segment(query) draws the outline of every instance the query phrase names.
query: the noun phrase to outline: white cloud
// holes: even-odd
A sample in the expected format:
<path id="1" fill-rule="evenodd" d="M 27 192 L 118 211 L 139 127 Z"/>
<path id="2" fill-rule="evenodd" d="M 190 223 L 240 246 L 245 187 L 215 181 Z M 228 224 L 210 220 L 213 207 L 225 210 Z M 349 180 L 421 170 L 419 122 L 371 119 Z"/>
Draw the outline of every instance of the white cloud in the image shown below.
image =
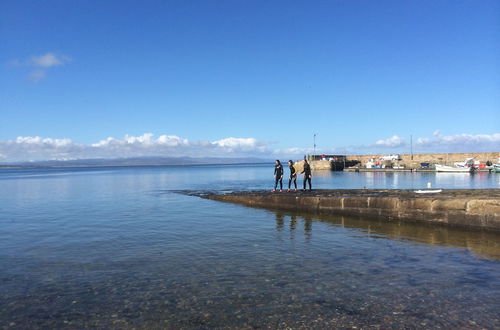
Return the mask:
<path id="1" fill-rule="evenodd" d="M 296 158 L 313 152 L 313 148 L 291 148 L 271 149 L 270 143 L 251 138 L 230 137 L 212 141 L 193 141 L 173 135 L 161 135 L 156 138 L 152 132 L 137 136 L 126 135 L 121 138 L 110 137 L 91 144 L 81 144 L 67 138 L 44 138 L 37 136 L 21 136 L 12 140 L 0 141 L 0 159 L 4 162 L 11 162 L 35 160 L 72 159 L 144 157 L 150 156 L 171 157 L 257 157 L 266 158 L 277 157 Z M 436 133 L 431 137 L 421 137 L 414 140 L 413 148 L 414 152 L 491 152 L 500 151 L 500 133 L 488 134 L 464 134 L 445 136 Z M 390 148 L 391 153 L 402 153 L 409 152 L 407 142 L 395 135 L 387 139 L 378 140 L 372 145 L 340 146 L 329 148 L 316 149 L 316 153 L 335 154 L 379 154 L 383 148 Z"/>
<path id="2" fill-rule="evenodd" d="M 396 135 L 393 135 L 392 137 L 385 139 L 383 139 L 376 141 L 375 145 L 378 146 L 383 147 L 387 147 L 391 148 L 400 147 L 405 145 L 405 140 L 400 137 Z"/>
<path id="3" fill-rule="evenodd" d="M 420 153 L 434 153 L 473 152 L 500 152 L 500 133 L 486 134 L 469 134 L 465 133 L 461 134 L 446 136 L 441 134 L 440 130 L 435 130 L 430 137 L 418 137 L 413 140 L 413 152 Z M 335 154 L 377 154 L 386 152 L 395 153 L 410 153 L 410 143 L 396 134 L 386 139 L 381 139 L 372 144 L 366 145 L 338 146 L 334 148 L 325 149 L 321 150 L 317 149 L 316 153 Z M 299 153 L 303 150 L 291 148 L 292 149 L 284 149 L 281 151 L 290 151 L 290 154 Z M 311 150 L 304 149 L 304 153 L 311 153 Z"/>
<path id="4" fill-rule="evenodd" d="M 33 69 L 27 75 L 29 80 L 36 83 L 46 78 L 49 69 L 57 66 L 61 66 L 68 63 L 72 60 L 69 56 L 61 54 L 57 54 L 50 52 L 40 55 L 31 56 L 29 59 L 23 60 L 16 59 L 9 61 L 9 66 L 17 68 L 28 67 Z"/>
<path id="5" fill-rule="evenodd" d="M 481 152 L 500 151 L 500 133 L 486 134 L 469 134 L 465 133 L 461 134 L 447 136 L 441 134 L 440 130 L 435 130 L 430 137 L 419 137 L 413 140 L 413 150 L 415 152 L 466 152 Z M 389 138 L 376 141 L 375 144 L 367 147 L 359 146 L 354 148 L 368 153 L 377 152 L 376 147 L 390 148 L 396 152 L 409 152 L 409 144 L 399 136 L 395 135 Z"/>
<path id="6" fill-rule="evenodd" d="M 125 135 L 123 139 L 118 139 L 111 137 L 90 145 L 94 147 L 100 148 L 98 147 L 121 146 L 126 146 L 151 147 L 155 146 L 164 147 L 168 147 L 189 146 L 189 140 L 172 135 L 162 135 L 155 139 L 153 138 L 154 134 L 150 133 L 146 133 L 140 136 L 135 136 Z"/>
<path id="7" fill-rule="evenodd" d="M 236 147 L 248 147 L 246 146 L 254 147 L 257 143 L 256 139 L 252 138 L 238 138 L 230 137 L 228 138 L 227 138 L 212 142 L 215 145 L 222 147 L 227 147 L 231 148 Z"/>
<path id="8" fill-rule="evenodd" d="M 189 145 L 189 141 L 186 139 L 184 139 L 174 135 L 161 135 L 157 140 L 157 144 L 173 147 L 185 145 Z"/>
<path id="9" fill-rule="evenodd" d="M 152 133 L 146 133 L 139 136 L 126 135 L 122 138 L 111 137 L 91 144 L 80 144 L 68 139 L 58 139 L 26 136 L 20 136 L 14 140 L 0 141 L 0 153 L 5 156 L 2 161 L 19 161 L 36 160 L 69 159 L 110 158 L 143 157 L 151 156 L 176 157 L 227 157 L 268 156 L 271 152 L 265 143 L 252 138 L 239 138 L 231 137 L 211 142 L 207 141 L 191 142 L 187 139 L 172 135 L 161 135 L 156 139 Z"/>
<path id="10" fill-rule="evenodd" d="M 439 132 L 431 138 L 418 138 L 416 141 L 416 148 L 419 150 L 436 150 L 436 152 L 477 152 L 500 151 L 500 133 L 486 134 L 460 134 L 448 136 L 442 136 Z"/>
<path id="11" fill-rule="evenodd" d="M 14 140 L 0 141 L 0 153 L 4 155 L 2 161 L 6 162 L 13 161 L 43 160 L 52 159 L 74 158 L 74 155 L 78 155 L 83 148 L 81 145 L 75 143 L 70 139 L 64 138 L 66 139 L 42 138 L 37 136 L 33 137 L 26 137 L 20 136 Z"/>
<path id="12" fill-rule="evenodd" d="M 58 55 L 49 52 L 45 54 L 37 56 L 32 56 L 27 62 L 27 64 L 32 66 L 46 68 L 62 65 L 71 61 L 71 58 L 65 55 Z"/>
<path id="13" fill-rule="evenodd" d="M 299 155 L 305 155 L 313 153 L 314 148 L 301 148 L 291 147 L 293 148 L 289 148 L 277 149 L 273 151 L 274 154 L 279 155 L 283 154 L 284 155 L 296 156 Z M 318 152 L 320 152 L 320 149 L 317 149 Z"/>
<path id="14" fill-rule="evenodd" d="M 254 138 L 240 138 L 230 137 L 224 139 L 218 140 L 210 143 L 214 146 L 219 150 L 222 150 L 227 153 L 231 153 L 237 151 L 241 151 L 267 152 L 267 144 L 263 142 L 258 141 Z"/>
<path id="15" fill-rule="evenodd" d="M 64 138 L 66 139 L 58 139 L 46 138 L 42 139 L 41 137 L 25 137 L 19 136 L 21 137 L 16 138 L 15 143 L 19 144 L 32 145 L 42 145 L 46 147 L 51 147 L 55 148 L 64 147 L 73 144 L 73 141 L 70 139 Z"/>

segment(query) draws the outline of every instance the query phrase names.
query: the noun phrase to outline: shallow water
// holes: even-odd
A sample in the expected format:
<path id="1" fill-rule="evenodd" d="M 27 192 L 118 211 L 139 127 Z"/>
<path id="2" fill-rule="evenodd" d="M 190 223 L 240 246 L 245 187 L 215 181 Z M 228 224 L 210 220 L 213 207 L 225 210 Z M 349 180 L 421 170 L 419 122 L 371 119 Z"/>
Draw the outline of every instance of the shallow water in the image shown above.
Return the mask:
<path id="1" fill-rule="evenodd" d="M 176 194 L 171 190 L 184 189 L 270 189 L 272 184 L 272 166 L 214 166 L 63 169 L 0 169 L 0 327 L 25 328 L 75 328 L 94 327 L 139 328 L 164 327 L 187 328 L 221 327 L 236 328 L 265 327 L 357 327 L 491 328 L 500 327 L 500 234 L 403 223 L 333 216 L 313 216 L 249 208 Z M 439 188 L 500 188 L 500 174 L 370 173 L 326 173 L 315 175 L 313 184 L 318 188 L 424 188 L 428 182 Z"/>

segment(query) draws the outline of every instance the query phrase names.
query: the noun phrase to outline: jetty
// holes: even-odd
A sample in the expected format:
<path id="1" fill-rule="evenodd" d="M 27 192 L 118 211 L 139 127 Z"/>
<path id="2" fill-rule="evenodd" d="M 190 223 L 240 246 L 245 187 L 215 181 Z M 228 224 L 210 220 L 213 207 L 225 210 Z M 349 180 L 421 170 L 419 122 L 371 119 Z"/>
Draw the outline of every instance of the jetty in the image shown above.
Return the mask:
<path id="1" fill-rule="evenodd" d="M 381 219 L 388 221 L 410 221 L 488 230 L 500 231 L 500 189 L 443 190 L 438 193 L 417 193 L 412 190 L 339 189 L 337 190 L 322 190 L 291 192 L 248 191 L 224 192 L 196 191 L 183 191 L 187 194 L 216 201 L 232 203 L 253 207 L 302 212 L 325 213 L 342 215 L 359 216 L 364 218 Z"/>

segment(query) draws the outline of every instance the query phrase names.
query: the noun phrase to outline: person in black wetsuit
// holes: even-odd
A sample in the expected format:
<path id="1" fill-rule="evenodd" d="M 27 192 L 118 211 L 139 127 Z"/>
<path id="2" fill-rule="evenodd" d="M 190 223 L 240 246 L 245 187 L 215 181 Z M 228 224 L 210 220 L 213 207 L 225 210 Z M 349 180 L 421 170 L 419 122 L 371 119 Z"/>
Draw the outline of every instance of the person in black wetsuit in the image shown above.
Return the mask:
<path id="1" fill-rule="evenodd" d="M 275 179 L 275 185 L 273 190 L 271 191 L 275 192 L 277 187 L 279 181 L 280 187 L 280 193 L 282 190 L 282 181 L 284 170 L 283 172 L 283 167 L 279 160 L 276 160 L 275 163 L 274 173 Z"/>
<path id="2" fill-rule="evenodd" d="M 289 192 L 291 187 L 291 183 L 293 182 L 295 187 L 295 191 L 297 191 L 297 182 L 296 184 L 297 175 L 296 171 L 293 165 L 293 161 L 289 159 L 288 163 L 290 171 L 290 175 L 288 185 L 288 192 Z"/>
<path id="3" fill-rule="evenodd" d="M 305 192 L 306 188 L 306 182 L 310 183 L 309 184 L 309 189 L 311 192 L 312 188 L 311 181 L 312 177 L 311 170 L 310 166 L 307 160 L 308 159 L 304 159 L 304 164 L 303 171 L 300 173 L 305 175 L 304 176 L 303 189 Z"/>

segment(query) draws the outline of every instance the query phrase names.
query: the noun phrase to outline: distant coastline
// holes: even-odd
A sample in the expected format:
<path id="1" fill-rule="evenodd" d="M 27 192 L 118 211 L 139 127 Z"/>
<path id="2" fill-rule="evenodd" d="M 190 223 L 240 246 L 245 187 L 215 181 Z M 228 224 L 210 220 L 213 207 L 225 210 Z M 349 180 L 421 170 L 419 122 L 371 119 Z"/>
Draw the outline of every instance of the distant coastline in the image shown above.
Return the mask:
<path id="1" fill-rule="evenodd" d="M 261 164 L 269 164 L 274 162 L 274 158 L 242 157 L 230 157 L 226 158 L 222 157 L 130 157 L 128 158 L 107 158 L 56 160 L 5 162 L 0 163 L 0 169 L 13 168 L 53 168 L 118 167 L 151 166 L 179 166 L 202 165 L 228 165 Z M 418 167 L 421 162 L 425 162 L 438 163 L 446 165 L 455 162 L 462 161 L 467 158 L 473 157 L 484 162 L 488 160 L 493 163 L 497 162 L 500 156 L 500 152 L 472 152 L 468 153 L 425 153 L 399 154 L 400 158 L 398 163 L 406 165 L 408 167 Z M 378 159 L 385 154 L 362 154 L 358 155 L 350 154 L 346 154 L 346 160 L 358 160 L 362 166 L 371 159 Z"/>
<path id="2" fill-rule="evenodd" d="M 131 167 L 160 166 L 181 166 L 214 165 L 235 165 L 258 164 L 270 164 L 274 160 L 269 160 L 257 158 L 173 158 L 149 157 L 147 158 L 132 158 L 110 159 L 92 159 L 70 160 L 58 160 L 8 163 L 0 164 L 0 169 L 17 168 L 80 168 L 103 167 Z"/>

